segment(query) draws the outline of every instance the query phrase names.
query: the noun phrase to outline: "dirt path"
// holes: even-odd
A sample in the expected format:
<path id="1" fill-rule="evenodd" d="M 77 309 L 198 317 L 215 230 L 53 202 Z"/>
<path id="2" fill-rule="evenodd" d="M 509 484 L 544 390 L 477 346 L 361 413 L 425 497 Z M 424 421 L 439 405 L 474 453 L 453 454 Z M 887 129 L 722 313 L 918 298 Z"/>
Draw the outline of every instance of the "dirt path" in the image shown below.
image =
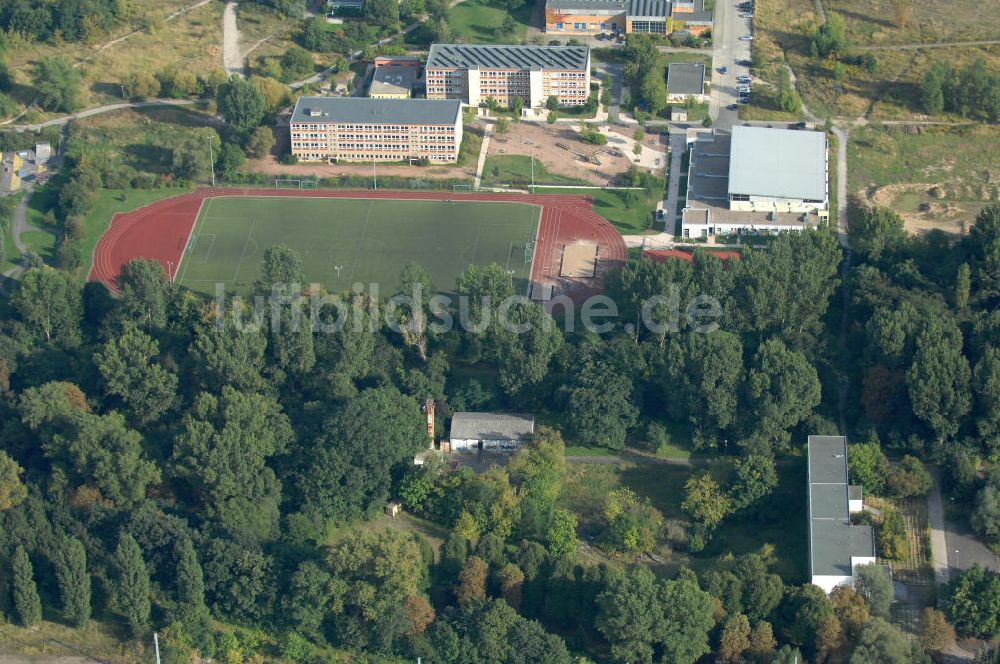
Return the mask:
<path id="1" fill-rule="evenodd" d="M 205 100 L 179 99 L 159 99 L 154 100 L 135 102 L 126 102 L 106 105 L 89 109 L 36 124 L 16 125 L 12 128 L 18 131 L 37 131 L 43 128 L 53 126 L 62 126 L 73 120 L 81 119 L 93 116 L 124 109 L 131 109 L 148 108 L 162 106 L 189 106 L 207 103 Z"/>
<path id="2" fill-rule="evenodd" d="M 239 33 L 236 12 L 238 2 L 227 2 L 223 14 L 223 63 L 227 76 L 237 75 L 241 77 L 245 76 L 244 64 L 239 48 Z"/>
<path id="3" fill-rule="evenodd" d="M 933 49 L 938 48 L 949 48 L 970 47 L 996 45 L 1000 44 L 1000 40 L 982 40 L 978 41 L 941 42 L 918 44 L 881 45 L 859 46 L 856 50 L 865 51 L 909 50 Z"/>

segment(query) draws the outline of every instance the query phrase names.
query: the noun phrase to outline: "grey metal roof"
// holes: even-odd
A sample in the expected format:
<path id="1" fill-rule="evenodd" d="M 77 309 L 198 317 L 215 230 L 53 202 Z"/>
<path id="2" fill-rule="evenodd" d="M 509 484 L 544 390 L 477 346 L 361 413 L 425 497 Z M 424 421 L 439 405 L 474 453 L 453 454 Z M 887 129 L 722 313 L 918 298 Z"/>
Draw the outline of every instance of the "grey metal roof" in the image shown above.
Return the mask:
<path id="1" fill-rule="evenodd" d="M 842 436 L 808 436 L 808 492 L 810 527 L 810 565 L 812 576 L 851 576 L 853 572 L 851 565 L 851 557 L 874 557 L 874 540 L 871 526 L 850 525 L 847 447 L 847 439 Z"/>
<path id="2" fill-rule="evenodd" d="M 589 60 L 589 46 L 485 45 L 460 44 L 432 44 L 425 68 L 440 68 L 531 69 L 537 68 L 548 69 L 586 71 Z"/>
<path id="3" fill-rule="evenodd" d="M 460 118 L 461 104 L 459 100 L 397 99 L 379 99 L 348 97 L 301 97 L 297 100 L 291 119 L 291 123 L 323 123 L 327 122 L 369 124 L 431 124 L 452 125 Z"/>
<path id="4" fill-rule="evenodd" d="M 375 69 L 372 82 L 368 94 L 379 93 L 398 93 L 411 91 L 413 84 L 416 79 L 416 72 L 414 67 L 380 67 Z"/>
<path id="5" fill-rule="evenodd" d="M 668 65 L 667 80 L 667 86 L 669 94 L 686 95 L 700 95 L 704 94 L 705 63 L 672 63 Z"/>
<path id="6" fill-rule="evenodd" d="M 515 440 L 522 441 L 534 434 L 534 417 L 521 415 L 480 412 L 460 412 L 454 414 L 452 420 L 450 438 L 457 440 Z"/>
<path id="7" fill-rule="evenodd" d="M 826 137 L 824 132 L 738 126 L 733 127 L 732 154 L 729 177 L 729 193 L 797 199 L 826 200 Z"/>
<path id="8" fill-rule="evenodd" d="M 628 17 L 638 19 L 664 19 L 670 14 L 670 4 L 669 0 L 628 0 L 626 11 Z"/>

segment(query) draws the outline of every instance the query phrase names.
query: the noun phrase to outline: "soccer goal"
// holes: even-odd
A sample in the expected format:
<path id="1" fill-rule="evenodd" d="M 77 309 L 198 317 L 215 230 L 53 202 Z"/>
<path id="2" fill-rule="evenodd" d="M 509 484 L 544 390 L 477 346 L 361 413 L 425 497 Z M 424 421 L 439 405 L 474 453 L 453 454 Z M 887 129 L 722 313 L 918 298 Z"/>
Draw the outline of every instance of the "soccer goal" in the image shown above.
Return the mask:
<path id="1" fill-rule="evenodd" d="M 472 184 L 453 184 L 452 187 L 453 193 L 470 193 L 472 190 Z"/>
<path id="2" fill-rule="evenodd" d="M 316 189 L 318 185 L 318 181 L 316 180 L 306 179 L 308 180 L 301 180 L 299 186 L 300 189 L 307 189 L 312 190 Z"/>
<path id="3" fill-rule="evenodd" d="M 302 180 L 298 179 L 275 179 L 275 189 L 297 189 L 301 188 Z"/>

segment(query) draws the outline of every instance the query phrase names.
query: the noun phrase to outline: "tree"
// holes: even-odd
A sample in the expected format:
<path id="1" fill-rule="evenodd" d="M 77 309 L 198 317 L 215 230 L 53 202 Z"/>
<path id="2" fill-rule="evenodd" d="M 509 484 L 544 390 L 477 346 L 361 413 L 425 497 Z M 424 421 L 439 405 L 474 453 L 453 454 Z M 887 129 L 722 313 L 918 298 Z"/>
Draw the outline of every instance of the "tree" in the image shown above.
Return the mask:
<path id="1" fill-rule="evenodd" d="M 176 546 L 176 555 L 177 559 L 176 576 L 177 601 L 183 621 L 189 621 L 204 618 L 206 613 L 205 598 L 205 587 L 202 567 L 199 562 L 194 546 L 190 538 L 182 538 Z"/>
<path id="2" fill-rule="evenodd" d="M 820 402 L 820 384 L 816 370 L 801 352 L 788 349 L 784 343 L 777 339 L 769 339 L 762 344 L 754 356 L 748 376 L 747 386 L 754 439 L 760 442 L 774 440 L 783 445 L 789 438 L 788 430 L 805 420 Z"/>
<path id="3" fill-rule="evenodd" d="M 990 484 L 986 484 L 977 492 L 974 502 L 974 507 L 970 519 L 970 524 L 975 531 L 988 540 L 995 542 L 1000 541 L 1000 487 Z"/>
<path id="4" fill-rule="evenodd" d="M 772 457 L 757 453 L 750 453 L 738 459 L 735 463 L 735 481 L 727 494 L 733 511 L 738 511 L 749 507 L 761 499 L 772 493 L 779 483 L 774 461 Z"/>
<path id="5" fill-rule="evenodd" d="M 964 571 L 951 581 L 945 588 L 946 615 L 959 635 L 979 637 L 988 639 L 1000 632 L 1000 574 L 975 566 Z"/>
<path id="6" fill-rule="evenodd" d="M 312 561 L 303 561 L 292 575 L 289 585 L 289 590 L 285 598 L 284 603 L 288 619 L 298 632 L 312 639 L 320 638 L 322 634 L 322 622 L 330 611 L 329 600 L 330 574 Z"/>
<path id="7" fill-rule="evenodd" d="M 275 145 L 275 140 L 273 132 L 271 128 L 266 126 L 260 126 L 253 130 L 247 142 L 247 151 L 249 156 L 260 158 L 268 156 Z"/>
<path id="8" fill-rule="evenodd" d="M 664 620 L 659 625 L 659 638 L 663 652 L 664 661 L 680 664 L 693 664 L 702 656 L 711 651 L 708 641 L 709 633 L 715 624 L 714 614 L 715 608 L 714 599 L 707 593 L 700 589 L 696 578 L 690 570 L 683 569 L 676 579 L 661 583 L 660 600 L 663 607 Z"/>
<path id="9" fill-rule="evenodd" d="M 960 310 L 965 309 L 968 304 L 971 288 L 971 271 L 968 263 L 962 263 L 959 267 L 956 274 L 953 295 L 953 302 L 956 309 Z"/>
<path id="10" fill-rule="evenodd" d="M 216 166 L 224 180 L 231 181 L 238 179 L 245 162 L 245 155 L 241 147 L 234 143 L 224 143 L 221 151 L 218 156 Z"/>
<path id="11" fill-rule="evenodd" d="M 307 78 L 314 73 L 315 65 L 311 54 L 306 50 L 297 46 L 292 46 L 285 51 L 280 59 L 284 80 L 291 81 Z"/>
<path id="12" fill-rule="evenodd" d="M 268 539 L 277 532 L 281 486 L 273 471 L 267 464 L 268 458 L 284 452 L 293 435 L 288 419 L 274 399 L 262 395 L 239 392 L 226 385 L 218 396 L 206 393 L 198 395 L 175 440 L 172 458 L 175 476 L 186 484 L 193 502 L 202 506 L 204 515 L 232 534 L 253 539 Z"/>
<path id="13" fill-rule="evenodd" d="M 151 73 L 143 72 L 134 72 L 125 77 L 122 83 L 124 85 L 130 99 L 135 100 L 140 100 L 157 97 L 161 94 L 161 83 L 159 79 Z"/>
<path id="14" fill-rule="evenodd" d="M 605 537 L 614 548 L 631 553 L 649 552 L 654 548 L 662 523 L 662 516 L 650 503 L 648 499 L 641 501 L 634 491 L 625 486 L 607 493 L 604 508 L 604 518 L 607 525 Z"/>
<path id="15" fill-rule="evenodd" d="M 265 114 L 273 114 L 278 112 L 290 103 L 291 99 L 291 92 L 288 86 L 270 77 L 253 75 L 248 80 L 260 94 L 264 101 Z"/>
<path id="16" fill-rule="evenodd" d="M 779 71 L 779 78 L 777 96 L 776 98 L 779 109 L 786 112 L 796 114 L 800 113 L 802 109 L 801 99 L 798 92 L 793 87 L 789 70 L 785 67 L 781 67 Z"/>
<path id="17" fill-rule="evenodd" d="M 907 383 L 914 414 L 926 423 L 939 440 L 951 438 L 957 433 L 963 418 L 971 410 L 970 370 L 969 363 L 962 351 L 963 343 L 962 334 L 955 323 L 932 319 L 917 338 L 916 349 L 912 365 L 907 373 Z"/>
<path id="18" fill-rule="evenodd" d="M 554 95 L 550 95 L 546 100 L 546 109 L 550 111 L 557 111 L 560 107 L 558 96 Z"/>
<path id="19" fill-rule="evenodd" d="M 689 478 L 685 485 L 685 494 L 681 507 L 691 518 L 710 528 L 717 526 L 731 512 L 731 504 L 715 480 L 707 472 Z"/>
<path id="20" fill-rule="evenodd" d="M 694 442 L 696 446 L 717 445 L 735 423 L 737 411 L 737 398 L 744 380 L 743 348 L 738 336 L 726 331 L 718 330 L 709 334 L 691 333 L 670 340 L 666 353 L 667 369 L 663 376 L 662 389 L 669 392 L 668 407 L 674 417 L 687 418 L 694 427 Z"/>
<path id="21" fill-rule="evenodd" d="M 23 472 L 23 468 L 4 451 L 0 449 L 0 512 L 16 507 L 27 498 L 27 489 L 21 480 L 20 476 Z"/>
<path id="22" fill-rule="evenodd" d="M 80 336 L 79 328 L 82 315 L 82 303 L 79 289 L 72 281 L 68 274 L 48 267 L 31 268 L 23 274 L 18 288 L 12 299 L 13 306 L 18 315 L 32 330 L 44 335 L 46 342 L 59 341 L 62 345 L 73 346 L 79 342 Z"/>
<path id="23" fill-rule="evenodd" d="M 770 623 L 762 620 L 754 626 L 750 635 L 749 642 L 746 652 L 752 660 L 761 664 L 771 662 L 777 644 L 773 634 L 773 629 Z"/>
<path id="24" fill-rule="evenodd" d="M 982 296 L 996 295 L 1000 290 L 1000 205 L 990 205 L 983 208 L 977 215 L 969 232 L 968 245 L 971 256 L 970 266 L 974 283 Z"/>
<path id="25" fill-rule="evenodd" d="M 499 381 L 506 394 L 513 395 L 527 387 L 540 383 L 548 374 L 548 367 L 553 356 L 562 348 L 564 341 L 563 335 L 551 316 L 540 305 L 521 299 L 506 309 L 506 321 L 497 328 L 491 352 L 496 355 L 499 366 Z M 514 331 L 515 327 L 526 331 Z"/>
<path id="26" fill-rule="evenodd" d="M 365 21 L 369 24 L 385 28 L 394 28 L 399 22 L 399 4 L 397 0 L 374 0 L 365 3 L 364 8 Z"/>
<path id="27" fill-rule="evenodd" d="M 569 406 L 574 415 L 571 426 L 578 440 L 584 445 L 595 445 L 616 449 L 624 449 L 626 433 L 637 422 L 638 410 L 634 404 L 634 387 L 631 377 L 614 365 L 604 349 L 589 347 L 582 350 L 578 365 L 567 389 Z"/>
<path id="28" fill-rule="evenodd" d="M 166 325 L 169 303 L 171 299 L 170 277 L 157 260 L 139 258 L 130 260 L 123 266 L 117 279 L 120 295 L 118 306 L 121 318 L 146 329 L 161 329 Z"/>
<path id="29" fill-rule="evenodd" d="M 751 628 L 747 616 L 740 614 L 729 617 L 724 625 L 720 639 L 719 655 L 723 662 L 739 662 L 743 654 L 750 646 Z"/>
<path id="30" fill-rule="evenodd" d="M 838 586 L 831 592 L 830 597 L 836 616 L 844 631 L 845 638 L 850 642 L 856 641 L 864 625 L 870 618 L 871 614 L 864 598 L 850 586 Z"/>
<path id="31" fill-rule="evenodd" d="M 881 520 L 876 531 L 878 544 L 882 557 L 896 559 L 902 559 L 906 554 L 908 546 L 905 523 L 899 511 L 891 507 L 886 507 L 883 511 Z"/>
<path id="32" fill-rule="evenodd" d="M 872 614 L 884 618 L 888 618 L 892 601 L 894 597 L 894 591 L 891 579 L 883 566 L 873 564 L 869 565 L 860 565 L 855 568 L 854 581 L 855 591 L 864 598 Z"/>
<path id="33" fill-rule="evenodd" d="M 250 82 L 234 76 L 226 83 L 221 86 L 217 96 L 218 109 L 227 122 L 241 135 L 247 135 L 260 125 L 267 111 L 265 99 L 259 90 Z"/>
<path id="34" fill-rule="evenodd" d="M 817 632 L 822 622 L 828 617 L 833 615 L 833 607 L 826 593 L 820 587 L 810 584 L 788 590 L 779 609 L 785 625 L 784 630 L 788 640 L 797 645 L 810 645 L 816 642 Z"/>
<path id="35" fill-rule="evenodd" d="M 906 635 L 897 628 L 881 618 L 876 617 L 869 621 L 862 631 L 850 660 L 850 664 L 868 664 L 872 662 L 877 662 L 887 664 L 914 664 L 928 661 L 920 649 L 919 644 L 910 642 Z"/>
<path id="36" fill-rule="evenodd" d="M 924 75 L 922 82 L 922 93 L 921 100 L 923 108 L 928 114 L 935 115 L 941 113 L 945 107 L 944 85 L 952 76 L 951 68 L 949 63 L 938 61 Z"/>
<path id="37" fill-rule="evenodd" d="M 921 615 L 919 637 L 921 645 L 927 650 L 933 653 L 940 653 L 948 650 L 954 645 L 956 636 L 954 628 L 950 625 L 942 612 L 927 606 Z"/>
<path id="38" fill-rule="evenodd" d="M 56 577 L 62 603 L 63 617 L 71 625 L 77 628 L 86 627 L 91 615 L 91 580 L 86 568 L 87 558 L 82 542 L 74 538 L 64 538 L 61 543 L 55 558 Z"/>
<path id="39" fill-rule="evenodd" d="M 919 459 L 911 455 L 904 455 L 901 463 L 892 470 L 888 478 L 889 489 L 893 494 L 901 497 L 924 496 L 930 491 L 933 482 L 931 477 Z"/>
<path id="40" fill-rule="evenodd" d="M 510 123 L 507 117 L 503 116 L 498 117 L 495 123 L 495 130 L 496 134 L 502 138 L 506 137 L 510 130 Z"/>
<path id="41" fill-rule="evenodd" d="M 563 509 L 556 509 L 553 513 L 547 534 L 548 550 L 555 556 L 570 556 L 576 552 L 578 542 L 576 534 L 577 520 L 573 513 Z"/>
<path id="42" fill-rule="evenodd" d="M 72 66 L 66 59 L 57 56 L 42 59 L 35 65 L 33 79 L 38 96 L 38 102 L 45 110 L 71 113 L 76 111 L 79 105 L 79 95 L 81 78 L 79 71 Z"/>
<path id="43" fill-rule="evenodd" d="M 641 97 L 644 103 L 645 108 L 651 115 L 658 115 L 667 105 L 668 92 L 666 84 L 663 77 L 662 69 L 654 67 L 646 72 L 642 79 L 639 91 Z"/>
<path id="44" fill-rule="evenodd" d="M 18 545 L 13 554 L 12 561 L 13 606 L 20 624 L 25 627 L 32 627 L 41 621 L 41 604 L 33 574 L 33 568 L 26 551 L 22 545 Z"/>
<path id="45" fill-rule="evenodd" d="M 141 551 L 133 536 L 124 532 L 120 538 L 115 553 L 115 559 L 118 575 L 118 592 L 120 605 L 128 621 L 133 637 L 141 637 L 148 628 L 151 610 L 149 576 Z"/>
<path id="46" fill-rule="evenodd" d="M 458 585 L 455 590 L 456 599 L 460 606 L 485 597 L 488 572 L 488 567 L 482 559 L 476 556 L 469 556 L 458 578 Z"/>
<path id="47" fill-rule="evenodd" d="M 834 12 L 828 12 L 826 21 L 818 27 L 812 42 L 815 46 L 815 50 L 820 57 L 834 56 L 843 51 L 847 45 L 847 31 L 846 22 L 843 17 Z"/>
<path id="48" fill-rule="evenodd" d="M 500 588 L 502 596 L 509 605 L 516 610 L 520 610 L 521 606 L 524 577 L 524 573 L 514 564 L 508 563 L 500 570 Z"/>
<path id="49" fill-rule="evenodd" d="M 659 600 L 656 579 L 646 566 L 638 566 L 623 573 L 617 573 L 610 579 L 606 588 L 596 599 L 597 613 L 594 626 L 610 644 L 611 655 L 615 661 L 634 662 L 652 662 L 654 644 L 657 640 L 656 631 L 663 622 L 663 606 Z"/>
<path id="50" fill-rule="evenodd" d="M 164 412 L 172 408 L 176 397 L 177 377 L 155 361 L 160 347 L 152 338 L 136 328 L 129 326 L 119 336 L 111 338 L 93 358 L 104 381 L 107 393 L 121 398 L 131 417 L 142 426 L 160 419 Z"/>
<path id="51" fill-rule="evenodd" d="M 878 496 L 884 493 L 887 479 L 890 471 L 889 462 L 877 442 L 850 445 L 848 453 L 848 459 L 851 481 L 862 486 L 865 493 Z"/>

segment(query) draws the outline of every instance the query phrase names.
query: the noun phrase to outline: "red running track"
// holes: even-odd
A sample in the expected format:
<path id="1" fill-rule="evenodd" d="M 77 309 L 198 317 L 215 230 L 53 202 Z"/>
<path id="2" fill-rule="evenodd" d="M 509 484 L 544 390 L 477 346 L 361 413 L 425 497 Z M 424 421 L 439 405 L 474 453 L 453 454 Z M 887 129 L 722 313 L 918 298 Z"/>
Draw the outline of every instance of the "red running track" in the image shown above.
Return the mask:
<path id="1" fill-rule="evenodd" d="M 577 299 L 599 290 L 602 274 L 627 261 L 627 248 L 620 234 L 591 208 L 592 198 L 581 196 L 486 193 L 467 193 L 396 191 L 293 190 L 237 188 L 203 188 L 191 193 L 159 201 L 130 212 L 116 214 L 107 230 L 95 247 L 92 266 L 88 280 L 100 282 L 117 292 L 116 280 L 122 268 L 129 260 L 140 258 L 157 260 L 172 279 L 176 273 L 204 199 L 225 196 L 273 196 L 418 200 L 505 201 L 540 205 L 542 212 L 531 275 L 532 282 L 553 285 L 557 293 L 566 293 Z M 571 280 L 559 276 L 563 247 L 579 242 L 591 242 L 598 245 L 598 265 L 596 279 Z"/>

